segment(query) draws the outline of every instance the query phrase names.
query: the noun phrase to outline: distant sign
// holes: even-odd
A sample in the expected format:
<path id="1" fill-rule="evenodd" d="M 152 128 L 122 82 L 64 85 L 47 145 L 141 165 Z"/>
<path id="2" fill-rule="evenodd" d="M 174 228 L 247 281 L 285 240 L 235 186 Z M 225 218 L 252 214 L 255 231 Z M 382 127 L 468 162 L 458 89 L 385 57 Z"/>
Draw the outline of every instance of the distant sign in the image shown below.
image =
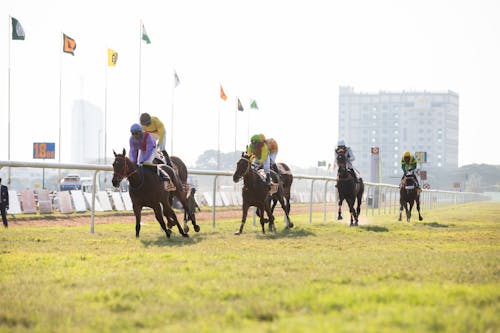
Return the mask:
<path id="1" fill-rule="evenodd" d="M 424 183 L 423 186 L 424 189 L 430 189 L 431 188 L 429 183 Z"/>
<path id="2" fill-rule="evenodd" d="M 380 150 L 379 147 L 371 147 L 371 153 L 375 155 L 378 155 Z"/>
<path id="3" fill-rule="evenodd" d="M 33 143 L 33 159 L 55 159 L 55 143 L 46 143 L 37 142 Z"/>
<path id="4" fill-rule="evenodd" d="M 418 163 L 427 163 L 427 152 L 415 152 L 415 158 Z"/>
<path id="5" fill-rule="evenodd" d="M 454 182 L 453 184 L 453 188 L 460 189 L 461 187 L 461 183 L 459 182 Z"/>
<path id="6" fill-rule="evenodd" d="M 419 175 L 422 181 L 423 180 L 427 180 L 427 171 L 423 170 L 420 170 Z"/>

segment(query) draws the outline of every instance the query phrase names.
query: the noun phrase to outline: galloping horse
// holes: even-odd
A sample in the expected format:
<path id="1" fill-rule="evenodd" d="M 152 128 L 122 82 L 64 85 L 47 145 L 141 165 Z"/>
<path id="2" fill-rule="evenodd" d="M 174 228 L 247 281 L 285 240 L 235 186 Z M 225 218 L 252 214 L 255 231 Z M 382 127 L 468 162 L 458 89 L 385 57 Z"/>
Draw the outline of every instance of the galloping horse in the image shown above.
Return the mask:
<path id="1" fill-rule="evenodd" d="M 351 217 L 350 222 L 350 226 L 357 226 L 364 189 L 364 182 L 360 179 L 358 184 L 347 168 L 347 163 L 346 150 L 338 149 L 337 154 L 338 176 L 337 185 L 339 197 L 338 212 L 338 220 L 342 219 L 341 207 L 344 199 L 345 199 L 349 207 Z M 353 208 L 357 198 L 357 209 Z"/>
<path id="2" fill-rule="evenodd" d="M 278 184 L 278 189 L 271 197 L 271 211 L 274 215 L 274 209 L 278 202 L 279 202 L 285 214 L 285 219 L 287 224 L 286 228 L 292 228 L 293 224 L 290 220 L 289 216 L 291 208 L 290 200 L 291 196 L 291 186 L 293 182 L 293 175 L 290 168 L 284 163 L 277 163 L 278 168 L 280 172 Z"/>
<path id="3" fill-rule="evenodd" d="M 126 177 L 129 182 L 129 194 L 132 201 L 134 214 L 136 219 L 136 237 L 139 237 L 141 217 L 141 211 L 144 206 L 149 207 L 153 209 L 156 219 L 169 238 L 171 234 L 171 228 L 175 225 L 178 227 L 179 231 L 184 238 L 189 236 L 184 232 L 169 202 L 169 194 L 164 188 L 163 183 L 157 174 L 155 169 L 151 169 L 147 167 L 137 167 L 126 155 L 125 148 L 122 154 L 117 154 L 113 151 L 115 158 L 113 165 L 113 174 L 112 183 L 114 187 L 118 187 L 121 181 Z M 162 214 L 162 211 L 168 222 L 166 227 Z"/>
<path id="4" fill-rule="evenodd" d="M 271 211 L 269 189 L 265 182 L 253 168 L 251 167 L 250 156 L 243 152 L 240 159 L 237 163 L 236 170 L 233 175 L 233 180 L 236 184 L 243 176 L 244 185 L 242 189 L 242 199 L 243 197 L 242 214 L 243 212 L 240 228 L 235 234 L 238 235 L 242 233 L 247 216 L 248 210 L 250 206 L 255 206 L 259 215 L 263 233 L 265 233 L 265 229 L 264 225 L 267 221 L 264 217 L 264 212 L 268 214 L 269 229 L 275 232 L 274 217 Z"/>
<path id="5" fill-rule="evenodd" d="M 417 189 L 415 177 L 413 173 L 407 173 L 403 178 L 400 187 L 400 212 L 399 216 L 398 221 L 402 221 L 402 214 L 403 208 L 405 209 L 407 220 L 410 223 L 411 213 L 414 203 L 416 203 L 416 205 L 419 217 L 419 221 L 422 221 L 423 219 L 420 212 L 420 194 Z"/>
<path id="6" fill-rule="evenodd" d="M 169 192 L 169 201 L 171 205 L 172 203 L 174 195 L 179 201 L 183 207 L 184 211 L 188 218 L 184 222 L 184 230 L 186 234 L 189 230 L 187 222 L 191 220 L 195 232 L 199 232 L 201 228 L 197 224 L 195 214 L 189 210 L 187 199 L 187 195 L 189 190 L 189 186 L 187 183 L 188 172 L 185 164 L 179 157 L 175 156 L 170 156 L 171 161 L 173 165 L 173 169 L 165 165 L 161 167 L 169 174 L 170 179 L 178 178 L 180 182 L 180 186 L 176 186 L 175 191 Z"/>

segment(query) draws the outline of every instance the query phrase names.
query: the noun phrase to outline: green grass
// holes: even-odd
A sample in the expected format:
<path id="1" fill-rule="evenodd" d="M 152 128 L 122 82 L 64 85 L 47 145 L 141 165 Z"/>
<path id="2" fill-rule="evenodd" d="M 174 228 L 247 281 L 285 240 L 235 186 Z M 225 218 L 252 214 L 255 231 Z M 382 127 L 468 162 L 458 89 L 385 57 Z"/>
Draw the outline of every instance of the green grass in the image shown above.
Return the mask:
<path id="1" fill-rule="evenodd" d="M 500 332 L 500 205 L 496 203 L 473 203 L 423 212 L 425 220 L 421 222 L 396 222 L 396 215 L 361 216 L 361 227 L 352 228 L 333 220 L 322 223 L 322 213 L 314 214 L 313 223 L 309 223 L 309 215 L 291 215 L 296 226 L 290 233 L 283 231 L 281 211 L 278 215 L 278 233 L 262 235 L 259 227 L 253 227 L 250 219 L 241 237 L 232 234 L 239 228 L 239 219 L 217 221 L 217 228 L 212 230 L 211 221 L 201 221 L 202 231 L 185 240 L 176 231 L 168 240 L 151 215 L 147 218 L 139 239 L 135 238 L 134 224 L 126 223 L 98 224 L 93 235 L 88 232 L 88 226 L 60 227 L 15 227 L 0 230 L 0 332 L 326 332 Z"/>

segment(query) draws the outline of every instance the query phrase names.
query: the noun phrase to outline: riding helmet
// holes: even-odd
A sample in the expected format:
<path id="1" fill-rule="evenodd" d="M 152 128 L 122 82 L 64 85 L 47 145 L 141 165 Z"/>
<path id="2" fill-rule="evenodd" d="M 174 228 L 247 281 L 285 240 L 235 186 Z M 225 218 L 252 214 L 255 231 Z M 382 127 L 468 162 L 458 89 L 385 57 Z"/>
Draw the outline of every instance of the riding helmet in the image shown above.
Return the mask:
<path id="1" fill-rule="evenodd" d="M 142 131 L 142 129 L 141 125 L 140 125 L 136 123 L 132 125 L 130 129 L 131 133 L 132 132 Z"/>
<path id="2" fill-rule="evenodd" d="M 145 125 L 147 126 L 151 124 L 151 116 L 147 113 L 142 113 L 140 116 L 140 121 L 141 125 Z"/>

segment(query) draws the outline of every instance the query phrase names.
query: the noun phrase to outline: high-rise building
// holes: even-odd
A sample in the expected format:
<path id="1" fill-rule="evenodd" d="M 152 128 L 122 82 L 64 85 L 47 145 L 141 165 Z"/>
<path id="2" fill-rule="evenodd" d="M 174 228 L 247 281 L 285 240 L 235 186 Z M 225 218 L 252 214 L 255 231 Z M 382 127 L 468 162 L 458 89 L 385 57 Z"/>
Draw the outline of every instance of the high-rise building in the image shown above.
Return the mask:
<path id="1" fill-rule="evenodd" d="M 391 92 L 381 91 L 377 93 L 356 93 L 352 87 L 341 85 L 339 93 L 339 138 L 344 138 L 347 144 L 351 146 L 356 157 L 355 166 L 366 180 L 370 180 L 370 156 L 372 147 L 379 147 L 380 155 L 382 183 L 398 183 L 402 174 L 400 161 L 403 153 L 408 150 L 413 154 L 417 152 L 425 152 L 427 157 L 427 163 L 419 166 L 431 173 L 438 174 L 458 167 L 458 129 L 459 123 L 458 100 L 458 94 L 452 91 L 442 92 L 412 91 Z"/>
<path id="2" fill-rule="evenodd" d="M 76 100 L 73 105 L 72 113 L 71 140 L 71 161 L 75 163 L 99 163 L 101 158 L 103 157 L 104 136 L 103 113 L 100 108 L 84 100 Z"/>

